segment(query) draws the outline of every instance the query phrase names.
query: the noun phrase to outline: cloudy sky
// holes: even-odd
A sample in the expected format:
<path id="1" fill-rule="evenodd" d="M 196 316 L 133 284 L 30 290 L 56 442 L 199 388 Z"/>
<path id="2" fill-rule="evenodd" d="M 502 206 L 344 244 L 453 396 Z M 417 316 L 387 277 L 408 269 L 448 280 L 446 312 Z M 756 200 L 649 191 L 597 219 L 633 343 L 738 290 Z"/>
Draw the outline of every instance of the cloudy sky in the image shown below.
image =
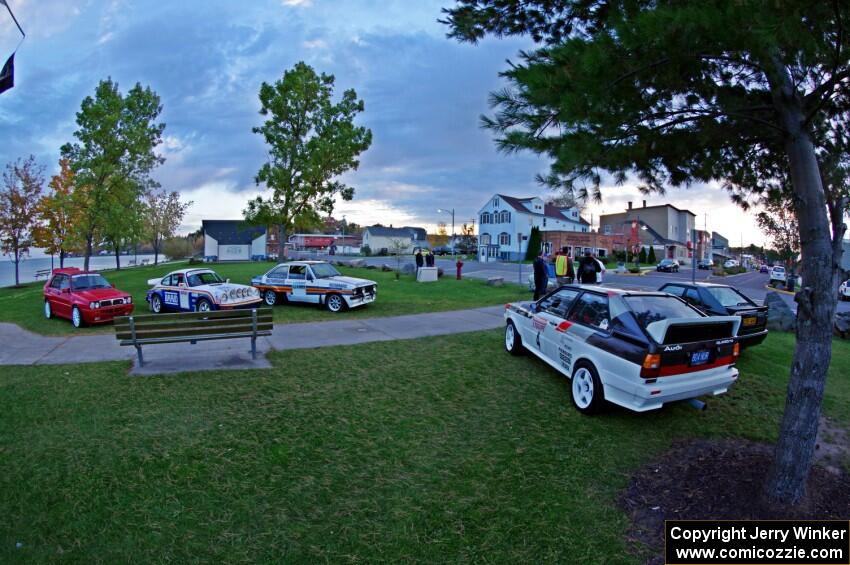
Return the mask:
<path id="1" fill-rule="evenodd" d="M 202 219 L 239 219 L 246 201 L 263 190 L 252 181 L 265 156 L 263 143 L 250 129 L 259 123 L 257 94 L 261 83 L 274 81 L 300 60 L 336 77 L 338 90 L 353 87 L 367 106 L 359 120 L 373 131 L 373 146 L 362 156 L 360 169 L 344 179 L 357 189 L 354 201 L 340 203 L 334 215 L 361 223 L 434 225 L 451 219 L 436 212 L 437 207 L 455 208 L 457 224 L 470 220 L 492 193 L 520 196 L 547 195 L 534 181 L 534 174 L 546 170 L 546 162 L 528 154 L 506 156 L 496 153 L 490 134 L 479 128 L 479 115 L 488 112 L 487 94 L 501 85 L 498 74 L 520 49 L 531 47 L 528 41 L 489 39 L 476 46 L 462 45 L 445 38 L 446 28 L 436 21 L 450 0 L 244 0 L 240 2 L 181 0 L 177 2 L 102 0 L 8 0 L 28 35 L 16 58 L 16 87 L 0 96 L 0 165 L 32 153 L 53 173 L 57 168 L 59 146 L 73 138 L 75 111 L 101 78 L 112 77 L 124 91 L 137 82 L 150 86 L 161 96 L 166 127 L 162 151 L 168 161 L 154 175 L 165 188 L 176 190 L 193 203 L 183 225 L 185 231 L 197 229 Z M 753 218 L 739 211 L 719 187 L 698 186 L 648 198 L 649 204 L 670 203 L 696 212 L 700 228 L 707 213 L 708 227 L 726 235 L 733 242 L 764 242 Z M 586 217 L 623 210 L 628 200 L 643 201 L 635 186 L 605 187 L 603 203 L 588 206 Z M 8 15 L 0 11 L 0 55 L 13 50 L 19 38 Z"/>

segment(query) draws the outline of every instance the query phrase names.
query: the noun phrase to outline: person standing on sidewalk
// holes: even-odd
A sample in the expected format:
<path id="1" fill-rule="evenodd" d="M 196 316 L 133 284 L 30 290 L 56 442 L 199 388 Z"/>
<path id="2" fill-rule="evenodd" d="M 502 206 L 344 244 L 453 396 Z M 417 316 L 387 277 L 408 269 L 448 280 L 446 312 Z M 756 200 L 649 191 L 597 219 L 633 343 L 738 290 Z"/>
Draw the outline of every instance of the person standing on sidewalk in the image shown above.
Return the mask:
<path id="1" fill-rule="evenodd" d="M 592 255 L 590 251 L 586 251 L 585 256 L 581 259 L 577 271 L 580 284 L 597 284 L 597 274 L 601 272 L 601 268 L 599 263 Z"/>
<path id="2" fill-rule="evenodd" d="M 538 254 L 533 263 L 534 285 L 534 300 L 536 301 L 544 295 L 545 295 L 548 288 L 548 274 L 544 251 L 541 250 Z"/>
<path id="3" fill-rule="evenodd" d="M 417 249 L 414 255 L 416 267 L 416 274 L 418 278 L 418 270 L 424 266 L 424 260 L 422 254 L 421 249 Z"/>

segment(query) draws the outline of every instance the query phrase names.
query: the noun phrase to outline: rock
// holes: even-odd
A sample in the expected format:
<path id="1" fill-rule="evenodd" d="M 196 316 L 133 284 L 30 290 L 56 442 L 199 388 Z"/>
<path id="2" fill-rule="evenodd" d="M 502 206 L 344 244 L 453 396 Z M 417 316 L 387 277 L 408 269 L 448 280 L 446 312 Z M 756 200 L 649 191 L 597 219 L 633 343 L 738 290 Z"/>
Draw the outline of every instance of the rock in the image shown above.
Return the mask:
<path id="1" fill-rule="evenodd" d="M 415 273 L 416 269 L 414 265 L 409 263 L 402 265 L 401 272 L 403 274 L 410 275 Z"/>
<path id="2" fill-rule="evenodd" d="M 378 268 L 378 266 L 373 264 L 370 264 L 365 267 L 368 269 L 373 270 Z"/>
<path id="3" fill-rule="evenodd" d="M 768 307 L 768 315 L 767 328 L 770 330 L 791 331 L 795 331 L 796 327 L 796 316 L 784 300 L 780 296 L 777 292 L 768 292 L 764 300 L 764 304 Z"/>
<path id="4" fill-rule="evenodd" d="M 381 270 L 384 272 L 391 272 L 394 270 L 390 265 L 386 264 L 382 264 L 381 266 Z"/>
<path id="5" fill-rule="evenodd" d="M 835 335 L 844 339 L 850 339 L 850 312 L 836 312 L 834 319 L 834 331 Z"/>
<path id="6" fill-rule="evenodd" d="M 437 272 L 438 278 L 442 277 L 444 274 L 444 269 L 439 267 Z"/>
<path id="7" fill-rule="evenodd" d="M 489 277 L 486 282 L 487 286 L 503 286 L 504 282 L 504 281 L 503 277 Z"/>
<path id="8" fill-rule="evenodd" d="M 360 259 L 350 260 L 349 265 L 352 267 L 358 268 L 362 268 L 366 266 L 366 261 L 362 259 Z"/>

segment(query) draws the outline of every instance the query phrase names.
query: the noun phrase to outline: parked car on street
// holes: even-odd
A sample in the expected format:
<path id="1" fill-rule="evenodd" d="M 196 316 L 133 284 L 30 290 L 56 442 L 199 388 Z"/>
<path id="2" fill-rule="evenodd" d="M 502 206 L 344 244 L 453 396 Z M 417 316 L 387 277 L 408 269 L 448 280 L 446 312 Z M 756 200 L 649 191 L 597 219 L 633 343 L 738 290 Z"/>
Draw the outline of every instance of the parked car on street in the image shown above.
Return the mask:
<path id="1" fill-rule="evenodd" d="M 681 298 L 710 316 L 726 316 L 733 315 L 741 317 L 741 323 L 737 336 L 742 347 L 756 345 L 764 341 L 768 332 L 766 328 L 768 310 L 767 306 L 759 305 L 735 288 L 727 285 L 710 283 L 684 283 L 676 282 L 663 285 L 659 290 Z"/>
<path id="2" fill-rule="evenodd" d="M 782 266 L 775 266 L 771 268 L 769 276 L 769 285 L 773 287 L 781 286 L 786 284 L 786 269 Z"/>
<path id="3" fill-rule="evenodd" d="M 637 411 L 656 409 L 669 402 L 694 398 L 706 394 L 718 395 L 727 391 L 739 374 L 735 366 L 740 351 L 736 336 L 742 318 L 735 316 L 710 317 L 680 299 L 665 293 L 646 291 L 629 291 L 604 287 L 567 285 L 559 288 L 533 303 L 512 303 L 506 305 L 505 347 L 513 355 L 529 351 L 570 379 L 572 402 L 579 411 L 588 414 L 598 411 L 606 401 Z"/>
<path id="4" fill-rule="evenodd" d="M 432 249 L 433 254 L 440 256 L 451 255 L 452 251 L 451 247 L 447 246 L 439 246 Z"/>
<path id="5" fill-rule="evenodd" d="M 672 259 L 664 259 L 656 265 L 656 271 L 663 272 L 679 272 L 679 266 L 678 262 Z"/>
<path id="6" fill-rule="evenodd" d="M 737 260 L 733 259 L 728 259 L 730 260 L 725 261 L 723 265 L 724 269 L 734 268 L 739 266 L 739 262 Z"/>
<path id="7" fill-rule="evenodd" d="M 710 270 L 714 267 L 712 261 L 706 259 L 702 259 L 697 262 L 697 268 L 703 270 Z"/>
<path id="8" fill-rule="evenodd" d="M 762 264 L 759 269 L 759 272 L 765 274 L 769 272 L 769 268 L 768 265 L 764 264 Z"/>
<path id="9" fill-rule="evenodd" d="M 838 294 L 839 299 L 845 301 L 850 299 L 850 279 L 844 281 L 839 285 Z"/>
<path id="10" fill-rule="evenodd" d="M 251 282 L 254 287 L 262 296 L 266 305 L 273 306 L 279 302 L 307 302 L 325 306 L 330 312 L 339 312 L 347 308 L 352 308 L 365 305 L 375 301 L 377 294 L 377 282 L 370 280 L 344 276 L 331 264 L 323 261 L 293 261 L 278 265 L 262 275 L 253 278 Z"/>
<path id="11" fill-rule="evenodd" d="M 75 268 L 62 268 L 53 270 L 43 288 L 44 314 L 46 318 L 59 317 L 69 319 L 76 328 L 88 324 L 111 322 L 116 316 L 123 316 L 131 314 L 134 308 L 132 298 L 129 293 L 117 289 L 100 274 Z"/>
<path id="12" fill-rule="evenodd" d="M 247 285 L 230 283 L 228 279 L 223 279 L 214 271 L 204 268 L 186 268 L 169 273 L 163 277 L 147 280 L 152 287 L 147 293 L 146 299 L 153 313 L 161 313 L 167 311 L 176 311 L 203 312 L 217 310 L 258 307 L 261 303 L 259 291 Z"/>

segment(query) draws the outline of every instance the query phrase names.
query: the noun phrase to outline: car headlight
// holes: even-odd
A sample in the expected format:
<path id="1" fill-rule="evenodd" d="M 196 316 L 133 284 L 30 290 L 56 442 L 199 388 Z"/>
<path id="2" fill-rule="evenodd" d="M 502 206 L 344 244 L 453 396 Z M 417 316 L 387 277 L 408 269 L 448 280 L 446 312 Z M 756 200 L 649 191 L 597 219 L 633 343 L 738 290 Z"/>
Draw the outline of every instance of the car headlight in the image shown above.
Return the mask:
<path id="1" fill-rule="evenodd" d="M 132 304 L 132 298 L 131 296 L 127 296 L 126 298 L 125 296 L 124 303 L 127 304 Z"/>
<path id="2" fill-rule="evenodd" d="M 98 301 L 94 301 L 89 304 L 90 309 L 96 309 L 100 307 L 100 302 Z"/>
<path id="3" fill-rule="evenodd" d="M 220 303 L 221 302 L 226 302 L 228 297 L 226 293 L 222 293 L 218 298 Z"/>
<path id="4" fill-rule="evenodd" d="M 229 298 L 231 299 L 235 299 L 236 297 L 236 289 L 231 289 L 229 292 Z"/>

